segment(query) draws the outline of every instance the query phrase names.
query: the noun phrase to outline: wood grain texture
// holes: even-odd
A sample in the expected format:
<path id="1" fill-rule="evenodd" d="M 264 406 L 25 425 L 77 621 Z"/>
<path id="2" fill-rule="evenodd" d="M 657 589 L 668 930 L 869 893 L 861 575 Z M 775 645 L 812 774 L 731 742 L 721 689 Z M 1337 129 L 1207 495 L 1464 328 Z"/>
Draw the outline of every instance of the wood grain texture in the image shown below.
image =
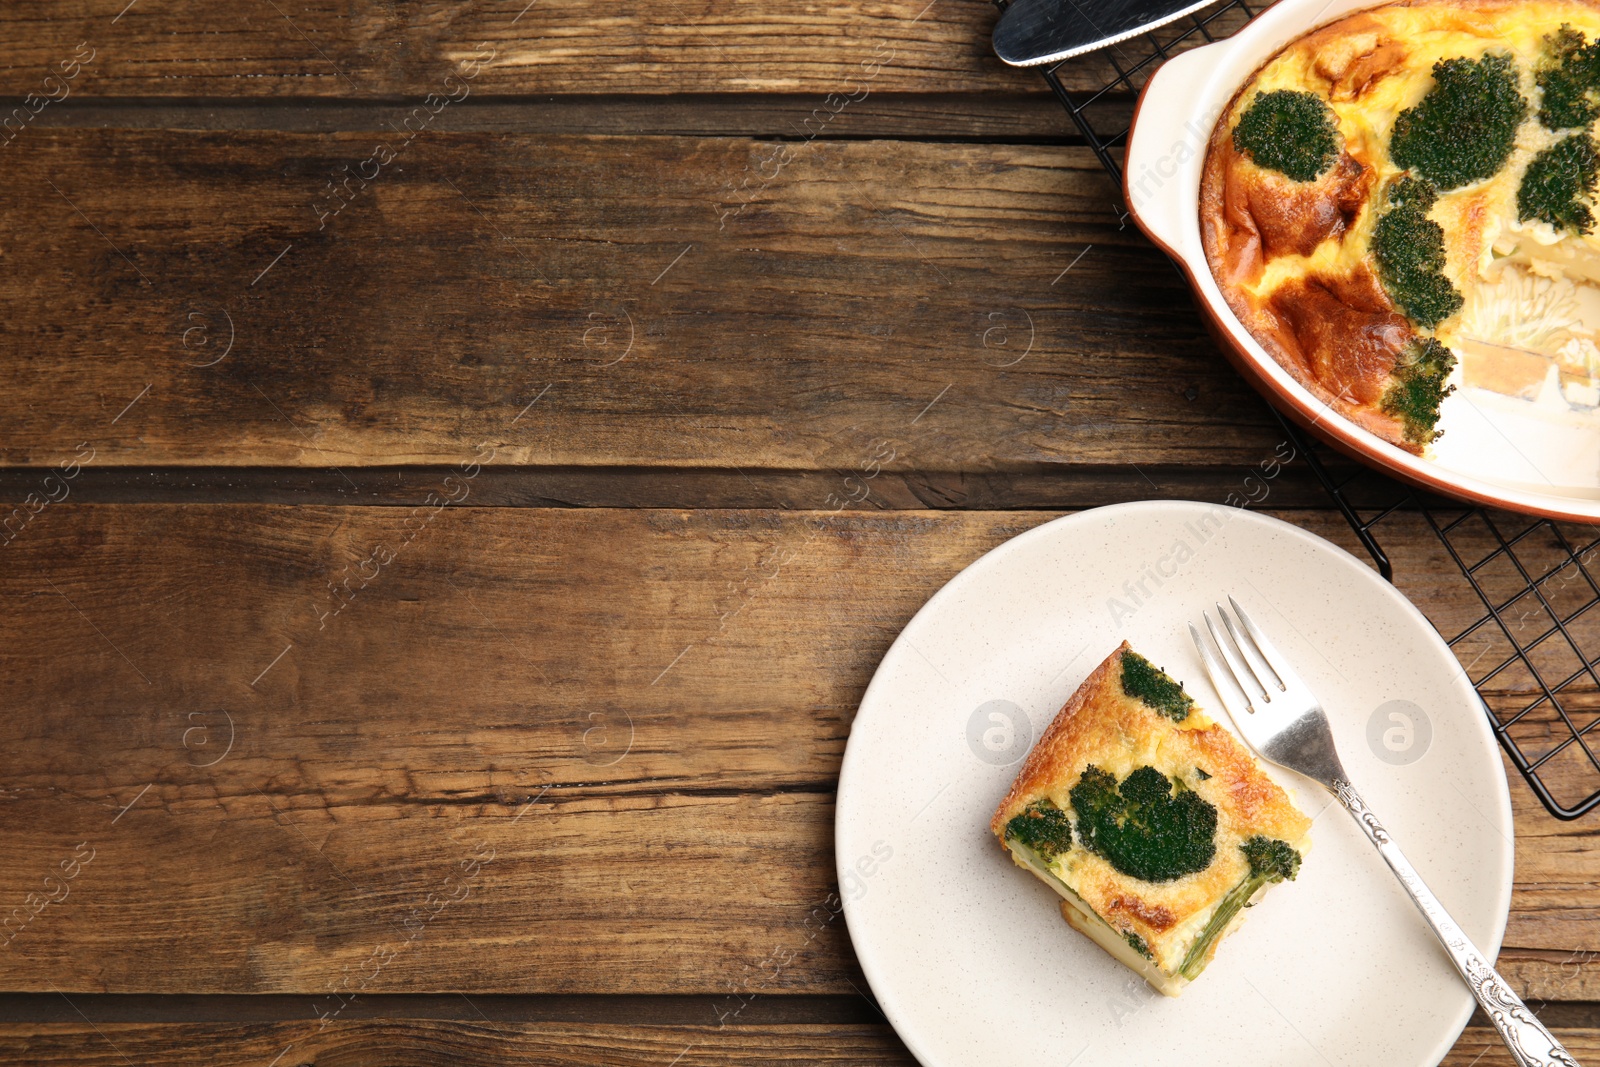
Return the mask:
<path id="1" fill-rule="evenodd" d="M 476 509 L 466 475 L 464 499 L 431 515 L 393 508 L 59 505 L 45 509 L 4 550 L 0 699 L 9 710 L 0 738 L 0 831 L 12 858 L 0 872 L 7 910 L 58 893 L 11 941 L 9 988 L 47 992 L 291 992 L 323 997 L 367 971 L 363 992 L 717 993 L 753 981 L 753 992 L 849 994 L 859 981 L 842 926 L 830 912 L 832 791 L 854 706 L 887 644 L 933 591 L 986 549 L 1051 517 L 1048 513 L 820 512 Z M 1594 983 L 1600 850 L 1590 827 L 1554 823 L 1513 783 L 1519 831 L 1517 881 L 1508 941 L 1530 986 L 1557 997 Z M 1464 618 L 1459 583 L 1436 562 L 1442 547 L 1421 529 L 1389 541 L 1408 594 L 1445 629 Z M 1292 518 L 1334 540 L 1350 540 L 1338 515 L 1311 511 Z M 61 873 L 84 841 L 94 854 L 63 891 Z M 776 949 L 795 958 L 773 975 L 760 968 Z"/>
<path id="2" fill-rule="evenodd" d="M 778 93 L 757 94 L 675 93 L 669 96 L 575 95 L 529 99 L 468 97 L 438 115 L 437 129 L 452 132 L 495 132 L 548 135 L 572 134 L 791 137 L 817 106 L 816 96 Z M 929 93 L 875 93 L 855 102 L 823 127 L 813 117 L 810 129 L 818 139 L 900 139 L 925 142 L 980 141 L 1015 143 L 1079 143 L 1082 134 L 1052 94 L 996 91 L 979 94 Z M 280 130 L 288 132 L 328 132 L 387 131 L 398 108 L 394 101 L 306 99 L 216 98 L 103 99 L 71 97 L 35 115 L 29 127 L 192 130 Z M 1131 94 L 1116 94 L 1096 109 L 1097 121 L 1128 123 L 1135 103 Z"/>
<path id="3" fill-rule="evenodd" d="M 565 513 L 445 508 L 408 545 L 404 511 L 329 509 L 190 509 L 62 507 L 44 512 L 11 546 L 2 587 L 41 640 L 5 648 L 4 691 L 34 709 L 9 721 L 2 835 L 15 855 L 0 897 L 19 904 L 86 839 L 97 852 L 64 902 L 44 910 L 13 942 L 7 970 L 14 988 L 323 991 L 382 958 L 370 992 L 414 989 L 716 992 L 745 978 L 777 944 L 808 961 L 761 988 L 849 993 L 853 976 L 840 923 L 823 905 L 830 893 L 832 784 L 852 708 L 876 657 L 928 590 L 996 541 L 1039 520 L 1001 517 L 909 551 L 940 520 L 921 514 L 864 528 L 849 518 L 758 513 L 573 512 L 599 521 L 567 523 Z M 856 597 L 866 561 L 890 556 L 928 575 L 891 596 Z M 359 578 L 379 541 L 395 554 L 364 589 Z M 413 912 L 460 893 L 414 937 Z M 485 848 L 496 856 L 469 885 L 460 867 Z M 777 576 L 774 548 L 799 553 Z"/>
<path id="4" fill-rule="evenodd" d="M 1516 1067 L 1516 1060 L 1507 1050 L 1494 1029 L 1486 1027 L 1468 1027 L 1442 1062 L 1440 1067 Z M 1600 1029 L 1553 1028 L 1557 1037 L 1580 1062 L 1600 1058 Z"/>
<path id="5" fill-rule="evenodd" d="M 415 1067 L 538 1064 L 553 1067 L 588 1067 L 595 1064 L 635 1067 L 762 1064 L 823 1064 L 913 1067 L 916 1062 L 887 1025 L 815 1026 L 662 1027 L 431 1021 L 335 1024 L 321 1030 L 315 1021 L 267 1025 L 177 1025 L 143 1024 L 0 1026 L 0 1054 L 38 1064 L 124 1064 L 211 1065 L 219 1062 L 267 1064 L 288 1048 L 283 1063 L 324 1067 L 388 1067 L 401 1062 Z"/>
<path id="6" fill-rule="evenodd" d="M 507 464 L 851 470 L 878 440 L 892 443 L 888 469 L 987 472 L 1082 464 L 1251 465 L 1269 460 L 1282 436 L 1262 402 L 1222 361 L 1202 331 L 1179 275 L 1111 207 L 1109 182 L 1084 150 L 1048 147 L 419 133 L 407 148 L 402 135 L 31 130 L 8 151 L 12 194 L 1 207 L 0 310 L 12 324 L 0 346 L 16 372 L 0 422 L 0 461 L 50 467 L 87 440 L 99 465 L 275 465 L 321 467 L 457 462 L 483 441 Z M 391 142 L 402 148 L 368 185 L 341 183 Z"/>
<path id="7" fill-rule="evenodd" d="M 1146 496 L 1256 496 L 1281 509 L 1322 503 L 1304 471 L 1262 480 L 1281 438 L 1261 402 L 1214 356 L 1176 276 L 1113 209 L 1111 188 L 1034 72 L 1009 70 L 990 54 L 991 4 L 892 0 L 858 5 L 663 3 L 496 0 L 472 4 L 21 2 L 2 11 L 1 111 L 0 358 L 12 369 L 0 418 L 0 634 L 1 985 L 63 998 L 57 1014 L 0 1016 L 0 1059 L 28 1063 L 683 1064 L 914 1062 L 865 1000 L 819 1008 L 865 989 L 836 909 L 831 794 L 856 701 L 888 643 L 931 592 L 983 551 L 1069 507 Z M 1589 821 L 1555 824 L 1514 779 L 1518 878 L 1501 968 L 1531 1001 L 1600 1000 L 1600 852 Z M 1381 529 L 1403 589 L 1452 637 L 1482 613 L 1419 516 L 1402 513 Z M 1558 718 L 1537 708 L 1512 728 L 1567 801 L 1595 786 Z M 1484 682 L 1490 708 L 1509 721 L 1532 699 L 1533 679 L 1519 666 Z M 192 992 L 279 993 L 271 1006 L 165 1014 Z M 1446 1066 L 1509 1064 L 1491 1031 L 1469 1026 Z M 1457 647 L 1475 679 L 1506 658 L 1505 639 L 1485 628 Z M 1098 87 L 1141 46 L 1064 68 L 1069 87 Z M 1592 1015 L 1550 1016 L 1579 1059 L 1600 1059 Z M 578 995 L 521 1018 L 499 992 Z M 1340 518 L 1315 509 L 1293 519 L 1354 549 Z M 1542 632 L 1549 619 L 1527 603 L 1507 605 L 1519 639 Z M 454 1014 L 407 1017 L 428 991 L 449 992 Z M 117 1012 L 81 991 L 157 994 Z M 1580 727 L 1600 716 L 1600 693 L 1568 699 Z M 1479 577 L 1509 597 L 1517 576 L 1488 565 Z M 1465 553 L 1493 550 L 1484 531 L 1463 531 Z M 1579 586 L 1558 576 L 1548 588 L 1570 608 Z M 1577 625 L 1600 648 L 1600 611 Z M 1127 117 L 1127 92 L 1102 117 Z"/>
<path id="8" fill-rule="evenodd" d="M 952 92 L 1045 91 L 1037 73 L 1008 68 L 994 57 L 988 42 L 997 11 L 989 3 L 943 0 L 882 0 L 852 4 L 779 0 L 758 8 L 707 0 L 628 0 L 606 7 L 603 18 L 584 0 L 497 0 L 493 3 L 377 5 L 348 0 L 238 6 L 214 0 L 137 5 L 119 15 L 123 2 L 31 0 L 7 5 L 1 27 L 7 41 L 8 64 L 0 74 L 0 90 L 13 97 L 35 90 L 82 41 L 94 49 L 94 59 L 72 83 L 74 96 L 418 97 L 432 91 L 465 60 L 488 56 L 474 89 L 486 95 L 729 93 Z M 1096 58 L 1065 71 L 1074 84 L 1096 84 L 1111 71 L 1104 59 Z M 1134 55 L 1134 44 L 1123 44 L 1123 58 Z"/>
<path id="9" fill-rule="evenodd" d="M 914 1067 L 916 1061 L 887 1025 L 666 1027 L 423 1021 L 333 1024 L 319 1031 L 314 1021 L 306 1024 L 234 1025 L 202 1024 L 0 1025 L 0 1053 L 35 1064 L 120 1065 L 128 1062 L 193 1067 L 221 1062 L 264 1064 L 288 1050 L 285 1062 L 330 1067 L 385 1067 L 402 1062 L 416 1067 L 538 1064 L 658 1067 L 669 1062 L 691 1067 L 739 1067 L 746 1064 L 847 1064 L 880 1067 Z M 1440 1067 L 1511 1067 L 1514 1063 L 1491 1028 L 1469 1026 Z M 1600 1029 L 1556 1026 L 1555 1033 L 1580 1061 L 1600 1056 Z"/>

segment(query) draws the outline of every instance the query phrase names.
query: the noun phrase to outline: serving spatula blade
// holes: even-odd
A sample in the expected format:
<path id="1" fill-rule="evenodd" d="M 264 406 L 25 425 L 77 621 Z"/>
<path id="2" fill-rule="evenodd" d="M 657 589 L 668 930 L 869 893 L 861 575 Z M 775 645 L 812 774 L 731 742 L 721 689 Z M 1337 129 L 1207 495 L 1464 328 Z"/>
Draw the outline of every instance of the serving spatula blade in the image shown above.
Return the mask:
<path id="1" fill-rule="evenodd" d="M 1035 0 L 1014 0 L 999 19 L 993 34 L 993 48 L 999 58 L 1010 65 L 1023 67 L 1055 62 L 1109 46 L 1210 6 L 1219 0 Z"/>

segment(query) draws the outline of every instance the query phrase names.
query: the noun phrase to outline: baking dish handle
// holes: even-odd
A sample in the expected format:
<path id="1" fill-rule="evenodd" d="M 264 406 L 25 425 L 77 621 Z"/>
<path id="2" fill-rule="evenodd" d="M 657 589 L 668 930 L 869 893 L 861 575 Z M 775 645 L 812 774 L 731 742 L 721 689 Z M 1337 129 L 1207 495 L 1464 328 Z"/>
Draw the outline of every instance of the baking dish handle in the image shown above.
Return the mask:
<path id="1" fill-rule="evenodd" d="M 1187 258 L 1192 242 L 1198 238 L 1198 207 L 1199 177 L 1207 144 L 1227 100 L 1196 110 L 1203 101 L 1202 88 L 1228 50 L 1224 41 L 1178 55 L 1158 68 L 1145 87 L 1138 104 L 1125 161 L 1124 198 L 1137 224 L 1149 237 L 1179 259 Z"/>

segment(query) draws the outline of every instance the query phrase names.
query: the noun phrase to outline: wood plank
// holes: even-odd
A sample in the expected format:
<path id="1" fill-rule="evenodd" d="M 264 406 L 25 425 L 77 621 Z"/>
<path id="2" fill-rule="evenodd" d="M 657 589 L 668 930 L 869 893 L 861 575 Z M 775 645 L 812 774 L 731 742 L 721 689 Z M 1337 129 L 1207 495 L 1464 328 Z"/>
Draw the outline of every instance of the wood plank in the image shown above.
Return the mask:
<path id="1" fill-rule="evenodd" d="M 1472 1026 L 1467 1028 L 1439 1067 L 1516 1067 L 1516 1060 L 1508 1051 L 1493 1028 Z M 1557 1037 L 1579 1061 L 1600 1058 L 1600 1029 L 1588 1028 L 1553 1028 Z"/>
<path id="2" fill-rule="evenodd" d="M 687 1067 L 771 1064 L 852 1064 L 914 1067 L 916 1061 L 887 1025 L 675 1027 L 429 1021 L 334 1023 L 319 1031 L 315 1022 L 248 1025 L 131 1023 L 91 1025 L 75 1024 L 0 1025 L 0 1051 L 35 1064 L 120 1065 L 131 1062 L 189 1067 L 214 1064 L 219 1049 L 226 1049 L 230 1062 L 265 1063 L 291 1049 L 298 1063 L 391 1063 L 397 1049 L 405 1049 L 405 1063 L 416 1065 L 610 1064 L 655 1067 L 671 1062 Z M 1512 1067 L 1514 1062 L 1490 1027 L 1467 1027 L 1440 1067 Z M 1554 1033 L 1580 1061 L 1600 1056 L 1600 1028 L 1559 1027 Z"/>
<path id="3" fill-rule="evenodd" d="M 223 1048 L 232 1062 L 266 1064 L 288 1048 L 292 1063 L 374 1064 L 392 1062 L 398 1049 L 404 1049 L 404 1062 L 421 1067 L 428 1065 L 589 1065 L 601 1063 L 623 1067 L 765 1064 L 861 1064 L 914 1067 L 916 1062 L 887 1025 L 811 1026 L 664 1027 L 424 1021 L 332 1024 L 322 1029 L 314 1021 L 265 1025 L 140 1024 L 0 1026 L 0 1053 L 35 1064 L 124 1064 L 212 1065 Z"/>
<path id="4" fill-rule="evenodd" d="M 940 519 L 920 514 L 889 523 L 763 513 L 442 511 L 407 545 L 406 511 L 266 508 L 50 508 L 10 545 L 0 593 L 30 623 L 33 639 L 6 642 L 0 692 L 29 709 L 7 717 L 0 829 L 16 859 L 0 872 L 0 899 L 19 903 L 84 840 L 96 853 L 67 900 L 44 911 L 9 947 L 13 988 L 321 992 L 384 946 L 411 946 L 383 968 L 380 991 L 435 988 L 608 992 L 717 989 L 785 938 L 815 963 L 786 975 L 780 987 L 848 994 L 853 976 L 841 927 L 827 910 L 814 938 L 801 925 L 829 896 L 832 782 L 853 706 L 877 656 L 928 590 L 993 543 L 1039 519 L 1000 516 L 918 547 L 906 564 L 929 575 L 897 594 L 850 607 L 842 577 L 863 572 L 848 560 L 905 551 Z M 454 893 L 481 840 L 497 858 L 415 942 L 406 923 L 432 894 Z M 774 613 L 801 613 L 806 646 L 773 658 Z M 358 573 L 379 540 L 396 553 L 364 590 Z M 196 920 L 217 931 L 203 955 L 179 929 Z M 774 548 L 799 554 L 769 588 Z M 718 905 L 689 908 L 674 885 Z M 636 862 L 625 867 L 599 857 L 619 848 Z M 576 575 L 590 588 L 574 601 Z"/>
<path id="5" fill-rule="evenodd" d="M 592 93 L 630 94 L 783 92 L 801 93 L 1038 91 L 1038 73 L 1008 68 L 994 57 L 988 41 L 997 12 L 990 4 L 891 0 L 849 5 L 780 0 L 757 9 L 705 0 L 622 0 L 598 19 L 593 4 L 579 0 L 547 0 L 529 8 L 523 0 L 499 0 L 462 10 L 439 2 L 384 8 L 343 0 L 316 0 L 287 9 L 195 0 L 135 7 L 119 15 L 120 4 L 31 1 L 7 4 L 3 22 L 9 62 L 0 75 L 0 90 L 9 96 L 62 91 L 42 83 L 48 74 L 77 70 L 68 86 L 75 97 L 401 97 L 456 90 L 441 85 L 465 63 L 481 64 L 470 88 L 485 95 Z M 1066 71 L 1078 83 L 1097 83 L 1109 75 L 1107 61 L 1096 58 Z M 81 41 L 94 60 L 63 68 Z M 1118 48 L 1125 60 L 1137 54 L 1133 42 Z"/>
<path id="6" fill-rule="evenodd" d="M 10 944 L 7 985 L 15 991 L 274 992 L 316 995 L 382 958 L 371 992 L 710 993 L 783 946 L 797 961 L 757 991 L 847 994 L 860 982 L 842 926 L 830 915 L 832 792 L 854 706 L 887 644 L 932 591 L 988 548 L 1051 517 L 1048 513 L 552 510 L 473 507 L 467 478 L 440 491 L 467 497 L 433 515 L 394 508 L 60 505 L 45 508 L 6 548 L 0 583 L 0 699 L 9 710 L 0 734 L 0 834 L 11 844 L 0 899 L 23 907 L 29 893 L 58 893 L 81 842 L 94 855 Z M 1547 995 L 1594 988 L 1600 858 L 1592 823 L 1556 824 L 1517 784 L 1518 881 L 1508 943 Z M 1421 529 L 1390 544 L 1411 597 L 1445 628 L 1462 620 L 1459 585 L 1431 561 L 1443 548 Z M 1344 543 L 1351 535 L 1335 513 L 1286 513 L 1292 520 Z M 460 894 L 432 920 L 416 918 L 445 894 Z"/>
<path id="7" fill-rule="evenodd" d="M 97 465 L 353 466 L 457 462 L 485 442 L 501 464 L 850 470 L 883 441 L 883 467 L 986 473 L 1086 465 L 1250 466 L 1270 461 L 1282 437 L 1265 406 L 1215 354 L 1175 270 L 1111 208 L 1109 181 L 1085 150 L 1028 146 L 884 143 L 777 144 L 723 139 L 422 134 L 347 203 L 328 184 L 373 157 L 373 135 L 33 130 L 10 150 L 11 195 L 1 207 L 0 310 L 11 323 L 0 349 L 16 368 L 0 427 L 0 463 L 51 467 L 88 441 Z M 797 153 L 768 188 L 740 188 L 775 154 Z"/>
<path id="8" fill-rule="evenodd" d="M 1600 951 L 1591 948 L 1539 950 L 1535 949 L 1509 948 L 1503 950 L 1497 961 L 1497 968 L 1528 1002 L 1537 1006 L 1546 1002 L 1564 1000 L 1600 1001 Z"/>
<path id="9" fill-rule="evenodd" d="M 495 132 L 548 135 L 573 134 L 792 137 L 817 105 L 816 96 L 773 93 L 677 93 L 667 96 L 568 95 L 535 99 L 469 98 L 439 114 L 434 127 L 447 132 Z M 875 93 L 853 104 L 825 126 L 810 125 L 817 139 L 898 139 L 934 142 L 1078 143 L 1082 135 L 1042 80 L 1034 92 L 934 93 Z M 397 108 L 393 101 L 234 98 L 192 99 L 70 98 L 39 113 L 29 127 L 192 130 L 279 130 L 289 132 L 388 132 Z M 1131 94 L 1122 94 L 1096 109 L 1097 122 L 1128 124 L 1135 104 Z"/>

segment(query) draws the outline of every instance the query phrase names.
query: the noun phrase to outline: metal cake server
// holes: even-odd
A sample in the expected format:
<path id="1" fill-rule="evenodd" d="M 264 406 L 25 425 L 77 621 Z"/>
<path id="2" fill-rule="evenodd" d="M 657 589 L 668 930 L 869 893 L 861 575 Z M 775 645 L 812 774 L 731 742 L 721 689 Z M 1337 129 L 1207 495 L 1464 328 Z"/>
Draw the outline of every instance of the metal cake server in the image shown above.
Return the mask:
<path id="1" fill-rule="evenodd" d="M 994 51 L 1004 63 L 1025 67 L 1054 62 L 1111 45 L 1153 29 L 1214 4 L 1219 0 L 1034 0 L 1013 0 L 997 23 L 992 38 Z"/>
<path id="2" fill-rule="evenodd" d="M 1188 629 L 1214 686 L 1240 734 L 1259 755 L 1273 763 L 1313 779 L 1330 791 L 1355 819 L 1415 903 L 1520 1067 L 1579 1067 L 1576 1060 L 1538 1020 L 1451 917 L 1350 782 L 1336 750 L 1326 714 L 1304 681 L 1231 596 L 1232 618 L 1220 604 L 1216 607 L 1222 629 L 1207 612 L 1204 619 L 1217 648 L 1215 653 L 1192 623 Z"/>

